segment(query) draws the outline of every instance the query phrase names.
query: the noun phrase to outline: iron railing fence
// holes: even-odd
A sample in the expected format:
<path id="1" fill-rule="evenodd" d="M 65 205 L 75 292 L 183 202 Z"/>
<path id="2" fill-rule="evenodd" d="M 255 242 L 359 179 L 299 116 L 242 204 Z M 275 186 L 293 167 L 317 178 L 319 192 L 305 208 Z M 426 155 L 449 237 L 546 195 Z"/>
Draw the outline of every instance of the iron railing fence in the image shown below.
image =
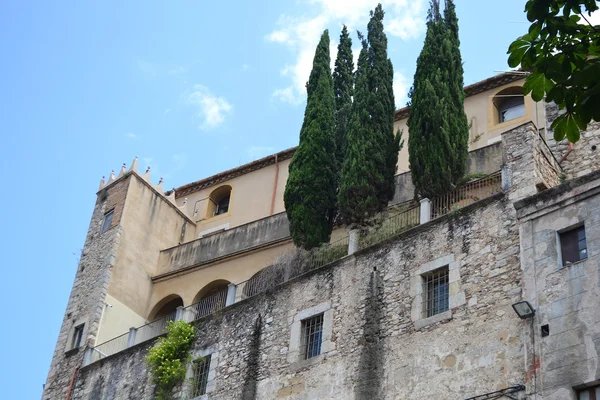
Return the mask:
<path id="1" fill-rule="evenodd" d="M 134 344 L 138 344 L 154 338 L 159 336 L 165 333 L 168 322 L 176 320 L 176 311 L 161 318 L 144 325 L 138 328 L 136 334 Z"/>
<path id="2" fill-rule="evenodd" d="M 381 224 L 377 226 L 372 230 L 361 236 L 359 243 L 361 249 L 368 247 L 374 244 L 385 240 L 393 236 L 419 225 L 420 221 L 420 206 L 417 205 L 394 215 L 383 220 Z"/>
<path id="3" fill-rule="evenodd" d="M 482 199 L 489 197 L 501 192 L 501 181 L 502 183 L 501 170 L 479 179 L 469 182 L 460 187 L 441 196 L 435 198 L 431 200 L 431 219 L 437 218 L 464 207 Z"/>
<path id="4" fill-rule="evenodd" d="M 224 289 L 214 294 L 202 299 L 196 303 L 184 308 L 182 318 L 187 322 L 192 322 L 196 320 L 225 308 L 226 304 L 228 290 Z"/>
<path id="5" fill-rule="evenodd" d="M 127 348 L 129 333 L 125 333 L 112 339 L 98 345 L 94 347 L 93 351 L 91 355 L 90 363 L 94 362 L 111 355 L 119 352 Z"/>

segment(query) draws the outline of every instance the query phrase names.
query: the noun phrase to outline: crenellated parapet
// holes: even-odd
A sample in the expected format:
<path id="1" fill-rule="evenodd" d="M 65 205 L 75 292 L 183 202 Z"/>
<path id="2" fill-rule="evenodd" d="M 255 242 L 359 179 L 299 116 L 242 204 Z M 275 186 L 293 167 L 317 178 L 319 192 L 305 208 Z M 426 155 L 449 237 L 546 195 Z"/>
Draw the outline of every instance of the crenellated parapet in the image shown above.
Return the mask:
<path id="1" fill-rule="evenodd" d="M 117 175 L 115 177 L 115 170 L 112 170 L 107 181 L 103 175 L 98 190 L 99 191 L 107 189 L 116 182 L 129 176 L 134 175 L 139 179 L 144 182 L 175 208 L 189 218 L 187 203 L 187 197 L 180 207 L 176 202 L 176 196 L 175 189 L 170 190 L 165 193 L 163 186 L 164 182 L 163 178 L 161 177 L 156 185 L 154 185 L 151 179 L 151 167 L 148 166 L 143 174 L 138 173 L 138 157 L 136 156 L 131 164 L 130 168 L 128 170 L 125 162 L 123 163 Z"/>

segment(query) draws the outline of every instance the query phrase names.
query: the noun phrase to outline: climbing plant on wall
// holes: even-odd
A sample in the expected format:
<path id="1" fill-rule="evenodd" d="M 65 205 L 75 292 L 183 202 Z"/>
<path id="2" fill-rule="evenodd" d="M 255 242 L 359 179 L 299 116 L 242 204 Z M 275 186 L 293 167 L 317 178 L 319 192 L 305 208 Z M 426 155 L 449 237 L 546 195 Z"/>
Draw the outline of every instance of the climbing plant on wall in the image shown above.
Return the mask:
<path id="1" fill-rule="evenodd" d="M 188 322 L 181 321 L 169 321 L 166 329 L 167 335 L 158 339 L 154 345 L 149 351 L 146 357 L 146 362 L 149 366 L 152 377 L 157 389 L 156 400 L 166 400 L 171 398 L 173 388 L 184 380 L 186 372 L 186 367 L 190 360 L 189 352 L 194 336 L 194 329 Z"/>

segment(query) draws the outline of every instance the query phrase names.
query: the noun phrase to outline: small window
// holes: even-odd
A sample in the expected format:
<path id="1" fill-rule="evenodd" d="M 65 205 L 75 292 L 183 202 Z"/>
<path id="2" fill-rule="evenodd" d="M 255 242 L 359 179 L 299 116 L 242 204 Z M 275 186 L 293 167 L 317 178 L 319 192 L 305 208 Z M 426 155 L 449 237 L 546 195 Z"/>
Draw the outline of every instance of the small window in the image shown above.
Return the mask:
<path id="1" fill-rule="evenodd" d="M 114 209 L 113 209 L 109 211 L 104 215 L 104 219 L 102 227 L 101 233 L 103 233 L 110 229 L 113 217 L 114 211 Z"/>
<path id="2" fill-rule="evenodd" d="M 220 200 L 216 205 L 216 208 L 215 215 L 219 215 L 222 214 L 227 213 L 229 208 L 230 196 L 228 195 Z"/>
<path id="3" fill-rule="evenodd" d="M 444 312 L 449 309 L 449 270 L 447 266 L 445 266 L 423 276 L 424 284 L 424 317 L 427 318 Z"/>
<path id="4" fill-rule="evenodd" d="M 600 400 L 600 384 L 599 386 L 591 387 L 579 390 L 577 394 L 578 394 L 578 400 Z"/>
<path id="5" fill-rule="evenodd" d="M 81 345 L 82 338 L 83 336 L 84 324 L 83 324 L 76 326 L 74 329 L 72 338 L 71 347 L 73 349 L 79 348 Z"/>
<path id="6" fill-rule="evenodd" d="M 323 326 L 323 313 L 301 321 L 301 353 L 305 360 L 321 354 L 321 350 Z"/>
<path id="7" fill-rule="evenodd" d="M 583 260 L 587 258 L 587 248 L 585 230 L 584 226 L 576 228 L 562 233 L 560 233 L 560 241 L 562 256 L 562 260 L 563 266 Z"/>
<path id="8" fill-rule="evenodd" d="M 193 378 L 192 397 L 200 396 L 206 394 L 206 390 L 208 379 L 209 372 L 210 368 L 211 356 L 209 355 L 194 361 L 193 370 Z"/>

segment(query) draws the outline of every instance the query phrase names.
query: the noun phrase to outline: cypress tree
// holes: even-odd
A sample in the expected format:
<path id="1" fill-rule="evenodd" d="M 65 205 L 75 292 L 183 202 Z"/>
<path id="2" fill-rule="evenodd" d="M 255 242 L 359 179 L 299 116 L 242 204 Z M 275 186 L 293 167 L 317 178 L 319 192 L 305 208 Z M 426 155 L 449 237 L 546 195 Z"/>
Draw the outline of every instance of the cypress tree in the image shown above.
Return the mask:
<path id="1" fill-rule="evenodd" d="M 440 15 L 439 6 L 439 0 L 432 0 L 427 20 L 427 31 L 423 48 L 417 60 L 417 64 L 413 86 L 410 93 L 411 103 L 411 109 L 407 123 L 409 131 L 408 147 L 410 168 L 416 195 L 430 198 L 452 189 L 452 155 L 453 147 L 449 137 L 450 125 L 448 117 L 453 110 L 450 91 L 448 85 L 447 69 L 443 65 L 449 61 L 444 59 L 443 48 L 446 35 L 445 25 Z"/>
<path id="2" fill-rule="evenodd" d="M 359 32 L 362 48 L 359 54 L 355 76 L 354 96 L 351 117 L 348 127 L 345 157 L 341 172 L 338 205 L 342 221 L 352 229 L 364 225 L 369 218 L 379 210 L 380 204 L 378 188 L 383 186 L 385 170 L 381 168 L 382 160 L 386 159 L 382 157 L 377 135 L 373 130 L 373 126 L 370 122 L 370 114 L 367 106 L 369 99 L 369 59 L 367 43 Z"/>
<path id="3" fill-rule="evenodd" d="M 340 37 L 333 75 L 333 80 L 335 99 L 335 127 L 336 149 L 336 158 L 340 171 L 342 166 L 346 145 L 346 136 L 352 109 L 352 102 L 354 79 L 353 73 L 354 69 L 353 56 L 351 47 L 352 41 L 348 33 L 347 27 L 344 24 Z"/>
<path id="4" fill-rule="evenodd" d="M 335 106 L 332 77 L 330 68 L 329 37 L 328 31 L 325 30 L 316 49 L 312 70 L 307 85 L 307 102 L 303 123 L 301 128 L 299 145 L 290 163 L 289 175 L 284 194 L 284 202 L 290 226 L 290 233 L 295 244 L 300 247 L 309 249 L 329 241 L 335 215 L 336 195 L 336 161 L 332 155 L 336 153 L 335 137 Z"/>
<path id="5" fill-rule="evenodd" d="M 448 116 L 450 140 L 452 147 L 451 156 L 452 181 L 455 185 L 459 179 L 463 177 L 466 171 L 466 165 L 468 154 L 469 124 L 464 109 L 464 101 L 465 97 L 464 88 L 462 59 L 459 47 L 460 43 L 458 33 L 458 21 L 453 0 L 446 0 L 444 12 L 444 21 L 446 29 L 446 38 L 444 42 L 444 56 L 448 61 L 444 64 L 448 71 L 448 85 L 451 97 L 451 111 Z"/>
<path id="6" fill-rule="evenodd" d="M 371 117 L 370 121 L 373 132 L 377 135 L 376 144 L 380 150 L 373 154 L 376 164 L 376 168 L 381 169 L 384 178 L 378 189 L 379 211 L 386 208 L 389 201 L 393 198 L 395 190 L 395 176 L 400 145 L 401 135 L 395 135 L 393 130 L 395 106 L 393 87 L 393 66 L 387 54 L 387 37 L 385 33 L 383 24 L 384 14 L 381 4 L 378 4 L 374 11 L 370 13 L 371 18 L 368 24 L 368 55 L 370 68 L 368 73 L 369 89 L 369 98 L 367 106 Z"/>

